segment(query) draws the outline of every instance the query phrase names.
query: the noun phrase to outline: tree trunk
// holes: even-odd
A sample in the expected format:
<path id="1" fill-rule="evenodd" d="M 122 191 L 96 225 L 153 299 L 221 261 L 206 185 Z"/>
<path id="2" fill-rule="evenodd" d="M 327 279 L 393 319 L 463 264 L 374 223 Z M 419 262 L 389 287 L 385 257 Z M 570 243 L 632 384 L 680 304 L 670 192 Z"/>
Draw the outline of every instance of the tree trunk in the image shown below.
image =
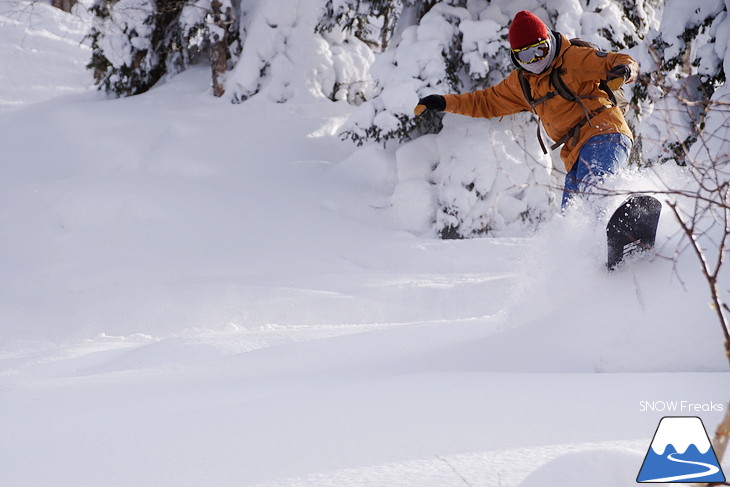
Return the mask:
<path id="1" fill-rule="evenodd" d="M 722 422 L 718 426 L 715 436 L 712 442 L 712 446 L 715 452 L 719 464 L 722 464 L 723 458 L 727 450 L 728 442 L 730 438 L 730 403 L 728 403 L 728 409 L 726 409 L 726 413 Z M 721 485 L 728 485 L 727 483 L 721 484 L 711 483 L 713 484 L 700 483 L 702 484 L 694 484 L 693 487 L 711 487 Z"/>
<path id="2" fill-rule="evenodd" d="M 228 25 L 230 21 L 231 14 L 230 7 L 226 9 L 226 12 L 221 11 L 223 6 L 220 0 L 212 0 L 211 7 L 214 27 L 211 33 L 211 57 L 212 79 L 213 95 L 220 98 L 225 92 L 225 75 L 227 68 L 227 52 L 228 48 L 227 35 Z"/>
<path id="3" fill-rule="evenodd" d="M 62 10 L 70 13 L 72 8 L 77 2 L 77 0 L 52 0 L 51 4 L 53 5 L 51 6 L 58 8 Z"/>
<path id="4" fill-rule="evenodd" d="M 721 461 L 727 451 L 728 442 L 730 438 L 730 403 L 728 403 L 728 408 L 723 420 L 717 429 L 713 443 L 713 447 L 718 458 Z"/>

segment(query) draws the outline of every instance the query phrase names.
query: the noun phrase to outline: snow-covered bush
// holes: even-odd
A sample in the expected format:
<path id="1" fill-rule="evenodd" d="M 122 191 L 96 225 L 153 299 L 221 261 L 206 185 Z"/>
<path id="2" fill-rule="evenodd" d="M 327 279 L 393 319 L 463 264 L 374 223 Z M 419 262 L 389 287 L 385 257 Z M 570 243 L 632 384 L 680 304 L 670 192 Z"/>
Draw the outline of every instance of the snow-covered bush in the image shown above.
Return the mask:
<path id="1" fill-rule="evenodd" d="M 118 0 L 114 1 L 96 0 L 90 9 L 93 15 L 93 24 L 89 37 L 93 51 L 89 68 L 94 70 L 95 77 L 100 89 L 118 96 L 134 95 L 146 91 L 166 75 L 178 73 L 194 62 L 200 52 L 209 51 L 213 73 L 214 93 L 219 96 L 223 93 L 221 74 L 226 70 L 228 61 L 235 58 L 240 49 L 236 16 L 237 0 Z"/>
<path id="2" fill-rule="evenodd" d="M 152 43 L 153 34 L 159 31 L 155 13 L 156 7 L 154 0 L 120 0 L 114 3 L 103 0 L 98 0 L 91 8 L 95 20 L 89 36 L 93 50 L 91 62 L 88 67 L 93 69 L 96 81 L 105 91 L 120 95 L 134 94 L 145 91 L 161 77 L 164 71 L 164 61 Z"/>
<path id="3" fill-rule="evenodd" d="M 438 132 L 441 127 L 440 117 L 432 114 L 416 118 L 412 111 L 420 95 L 429 92 L 450 92 L 459 90 L 463 87 L 462 78 L 466 76 L 465 65 L 460 50 L 462 35 L 459 26 L 462 21 L 471 19 L 471 15 L 466 8 L 449 5 L 456 2 L 441 2 L 426 13 L 418 24 L 405 28 L 396 47 L 380 54 L 371 68 L 371 74 L 377 85 L 374 99 L 364 104 L 352 115 L 342 134 L 360 145 L 369 140 L 382 141 L 393 139 L 402 142 L 422 133 Z"/>
<path id="4" fill-rule="evenodd" d="M 639 122 L 636 127 L 644 163 L 672 161 L 683 164 L 689 149 L 697 140 L 704 126 L 708 103 L 714 97 L 715 91 L 725 83 L 726 70 L 724 64 L 728 41 L 727 1 L 721 0 L 707 0 L 699 2 L 686 2 L 679 0 L 669 0 L 665 7 L 666 15 L 662 17 L 661 26 L 649 34 L 641 52 L 637 52 L 642 68 L 642 74 L 634 89 L 634 98 Z"/>
<path id="5" fill-rule="evenodd" d="M 437 135 L 439 162 L 431 177 L 439 204 L 434 226 L 442 238 L 465 238 L 483 235 L 517 236 L 532 231 L 539 223 L 549 219 L 555 208 L 554 182 L 550 174 L 552 168 L 550 158 L 542 154 L 534 135 L 534 127 L 525 114 L 507 121 L 456 119 L 449 120 L 441 133 Z"/>
<path id="6" fill-rule="evenodd" d="M 91 9 L 94 16 L 94 24 L 89 36 L 93 50 L 92 59 L 88 67 L 94 69 L 99 88 L 120 97 L 145 92 L 163 77 L 173 75 L 202 60 L 211 64 L 213 94 L 221 97 L 225 92 L 233 102 L 240 102 L 263 91 L 273 100 L 282 102 L 299 93 L 338 100 L 345 99 L 353 103 L 361 102 L 371 96 L 372 84 L 368 78 L 368 69 L 373 60 L 373 51 L 368 45 L 346 29 L 333 25 L 319 33 L 314 31 L 322 20 L 325 0 L 309 0 L 293 3 L 287 0 L 272 0 L 264 2 L 249 0 L 95 0 Z"/>
<path id="7" fill-rule="evenodd" d="M 343 29 L 368 45 L 379 51 L 385 50 L 396 31 L 399 24 L 410 23 L 419 18 L 433 6 L 438 1 L 434 0 L 326 0 L 325 11 L 316 28 L 316 32 L 320 33 Z"/>
<path id="8" fill-rule="evenodd" d="M 346 76 L 348 64 L 362 65 L 357 59 L 366 59 L 367 69 L 373 63 L 373 53 L 385 51 L 394 36 L 398 39 L 403 28 L 420 18 L 437 2 L 433 0 L 420 1 L 416 0 L 327 0 L 322 14 L 315 28 L 315 32 L 321 34 L 329 43 L 336 62 L 335 68 L 338 75 L 332 100 L 346 99 L 351 103 L 358 105 L 372 97 L 372 81 L 367 71 L 358 73 L 358 78 L 353 80 L 351 76 Z"/>
<path id="9" fill-rule="evenodd" d="M 338 100 L 347 100 L 355 104 L 371 96 L 372 84 L 368 78 L 368 69 L 374 58 L 373 51 L 361 40 L 341 28 L 319 33 L 315 32 L 321 19 L 323 0 L 295 3 L 285 0 L 270 0 L 248 8 L 242 15 L 241 34 L 244 46 L 240 59 L 230 76 L 228 91 L 235 102 L 241 102 L 259 93 L 276 102 L 285 102 L 293 97 L 305 96 Z"/>
<path id="10" fill-rule="evenodd" d="M 707 44 L 696 46 L 698 52 L 694 61 L 701 81 L 703 94 L 708 97 L 707 102 L 702 104 L 704 111 L 696 141 L 689 149 L 689 159 L 706 167 L 713 165 L 724 167 L 730 163 L 730 87 L 726 82 L 726 75 L 730 70 L 730 15 L 728 15 L 728 1 L 726 0 L 723 8 L 716 7 L 716 11 L 712 22 L 705 32 L 705 36 L 710 36 Z M 710 20 L 712 14 L 705 19 Z"/>

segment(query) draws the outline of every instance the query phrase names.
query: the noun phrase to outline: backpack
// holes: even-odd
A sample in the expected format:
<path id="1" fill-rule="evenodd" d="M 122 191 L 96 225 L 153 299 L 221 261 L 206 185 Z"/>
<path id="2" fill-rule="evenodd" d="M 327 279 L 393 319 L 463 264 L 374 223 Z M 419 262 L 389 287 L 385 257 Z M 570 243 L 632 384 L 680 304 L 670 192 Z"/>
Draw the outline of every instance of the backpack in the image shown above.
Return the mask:
<path id="1" fill-rule="evenodd" d="M 596 97 L 592 96 L 578 96 L 571 91 L 562 79 L 560 68 L 554 67 L 550 73 L 550 82 L 555 90 L 536 100 L 532 96 L 530 86 L 521 69 L 517 72 L 520 85 L 524 95 L 534 114 L 536 114 L 536 106 L 547 101 L 555 96 L 560 96 L 568 101 L 578 103 L 585 113 L 585 118 L 569 130 L 562 138 L 550 146 L 552 151 L 572 139 L 574 144 L 578 141 L 580 129 L 587 123 L 591 123 L 591 118 L 607 108 L 605 105 L 590 113 L 581 100 Z M 629 105 L 622 88 L 612 89 L 605 80 L 600 80 L 599 88 L 606 93 L 607 97 L 614 107 L 618 107 L 624 115 L 627 113 Z M 600 51 L 594 43 L 575 38 L 569 41 L 571 45 L 591 48 Z M 537 131 L 537 136 L 541 147 L 544 153 L 548 153 L 541 136 L 540 127 L 538 122 Z"/>

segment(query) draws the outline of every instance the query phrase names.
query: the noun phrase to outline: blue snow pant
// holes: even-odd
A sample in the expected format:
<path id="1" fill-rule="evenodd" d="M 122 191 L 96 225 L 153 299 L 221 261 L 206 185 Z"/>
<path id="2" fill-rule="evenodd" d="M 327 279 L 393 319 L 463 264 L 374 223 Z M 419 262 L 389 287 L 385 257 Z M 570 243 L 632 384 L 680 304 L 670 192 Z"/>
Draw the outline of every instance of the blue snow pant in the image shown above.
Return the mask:
<path id="1" fill-rule="evenodd" d="M 578 160 L 566 175 L 562 203 L 562 210 L 564 211 L 572 198 L 578 195 L 590 194 L 595 189 L 596 185 L 600 184 L 607 175 L 614 174 L 627 162 L 632 145 L 632 140 L 624 134 L 614 133 L 596 135 L 587 140 L 580 151 Z"/>

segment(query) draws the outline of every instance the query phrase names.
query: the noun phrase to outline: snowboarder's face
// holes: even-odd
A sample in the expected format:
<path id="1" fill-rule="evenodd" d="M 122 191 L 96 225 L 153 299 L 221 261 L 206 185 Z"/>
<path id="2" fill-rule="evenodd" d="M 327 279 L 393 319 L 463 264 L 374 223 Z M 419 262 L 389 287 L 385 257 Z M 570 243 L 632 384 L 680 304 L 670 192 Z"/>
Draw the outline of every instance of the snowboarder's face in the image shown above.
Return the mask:
<path id="1" fill-rule="evenodd" d="M 521 63 L 526 64 L 531 64 L 542 60 L 546 58 L 550 52 L 550 43 L 549 39 L 544 39 L 525 47 L 513 50 L 514 54 Z"/>

